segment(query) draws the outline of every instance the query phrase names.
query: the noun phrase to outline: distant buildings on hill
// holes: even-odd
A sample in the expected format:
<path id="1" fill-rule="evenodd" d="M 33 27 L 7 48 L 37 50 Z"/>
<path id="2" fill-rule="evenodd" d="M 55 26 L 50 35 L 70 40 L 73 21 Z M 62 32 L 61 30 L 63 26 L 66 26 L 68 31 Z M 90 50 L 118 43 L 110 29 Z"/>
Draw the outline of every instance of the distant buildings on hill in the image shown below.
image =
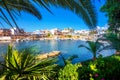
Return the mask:
<path id="1" fill-rule="evenodd" d="M 15 39 L 21 39 L 28 38 L 32 39 L 30 38 L 34 39 L 38 38 L 51 37 L 55 37 L 53 36 L 57 37 L 55 36 L 60 37 L 69 37 L 70 38 L 72 36 L 78 36 L 76 37 L 83 36 L 87 36 L 91 34 L 97 35 L 104 34 L 107 29 L 105 28 L 103 28 L 97 27 L 97 29 L 93 31 L 87 30 L 75 30 L 71 28 L 66 28 L 62 30 L 61 30 L 57 28 L 56 28 L 49 30 L 36 30 L 32 32 L 26 32 L 22 29 L 19 30 L 15 28 L 9 29 L 2 29 L 1 27 L 0 32 L 0 40 L 4 38 L 2 37 L 7 37 L 5 36 L 10 37 L 7 39 L 11 39 L 10 38 L 14 40 Z"/>
<path id="2" fill-rule="evenodd" d="M 7 29 L 3 28 L 5 29 L 1 28 L 0 29 L 0 36 L 10 36 L 14 35 L 19 36 L 20 35 L 24 35 L 26 32 L 22 29 L 19 30 L 15 28 L 11 29 Z"/>
<path id="3" fill-rule="evenodd" d="M 22 29 L 19 30 L 15 28 L 11 29 L 0 28 L 0 40 L 12 40 L 10 39 L 14 40 L 15 38 L 15 40 L 19 38 L 24 38 L 25 35 L 27 35 L 25 31 Z"/>
<path id="4" fill-rule="evenodd" d="M 0 36 L 11 36 L 11 30 L 9 29 L 0 29 Z"/>
<path id="5" fill-rule="evenodd" d="M 82 35 L 80 34 L 85 35 L 89 35 L 91 31 L 89 30 L 75 30 L 71 28 L 66 28 L 62 30 L 60 30 L 57 28 L 49 30 L 37 30 L 32 32 L 32 34 L 41 35 L 45 35 L 49 34 L 54 35 Z M 103 28 L 100 29 L 99 26 L 96 30 L 92 30 L 95 32 L 95 31 L 98 32 L 94 34 L 104 34 L 107 29 Z"/>

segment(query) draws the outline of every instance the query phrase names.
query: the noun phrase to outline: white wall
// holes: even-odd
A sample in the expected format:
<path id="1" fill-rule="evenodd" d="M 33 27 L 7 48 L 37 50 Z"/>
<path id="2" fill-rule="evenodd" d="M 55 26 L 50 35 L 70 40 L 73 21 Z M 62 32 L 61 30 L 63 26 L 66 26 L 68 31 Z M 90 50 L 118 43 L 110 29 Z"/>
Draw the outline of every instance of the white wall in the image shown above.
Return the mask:
<path id="1" fill-rule="evenodd" d="M 2 36 L 4 37 L 0 37 L 1 42 L 2 41 L 7 40 L 11 40 L 11 37 L 9 36 Z"/>

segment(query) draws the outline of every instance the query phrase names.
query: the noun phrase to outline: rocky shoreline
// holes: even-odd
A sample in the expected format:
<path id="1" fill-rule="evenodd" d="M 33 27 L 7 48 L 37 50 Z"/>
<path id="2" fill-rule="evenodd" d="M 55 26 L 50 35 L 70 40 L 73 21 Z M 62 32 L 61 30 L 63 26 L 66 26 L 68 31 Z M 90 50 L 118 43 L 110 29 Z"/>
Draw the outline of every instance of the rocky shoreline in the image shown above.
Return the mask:
<path id="1" fill-rule="evenodd" d="M 45 53 L 37 55 L 36 59 L 40 59 L 41 60 L 46 59 L 51 57 L 55 57 L 61 54 L 61 52 L 59 51 L 51 51 L 53 52 Z"/>

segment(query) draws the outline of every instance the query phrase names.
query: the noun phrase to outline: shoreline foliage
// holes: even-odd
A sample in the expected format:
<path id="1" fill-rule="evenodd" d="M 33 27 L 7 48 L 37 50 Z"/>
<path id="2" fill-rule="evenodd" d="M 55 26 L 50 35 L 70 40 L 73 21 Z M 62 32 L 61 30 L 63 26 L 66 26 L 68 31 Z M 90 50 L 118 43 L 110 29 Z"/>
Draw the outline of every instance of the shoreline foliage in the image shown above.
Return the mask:
<path id="1" fill-rule="evenodd" d="M 120 74 L 120 55 L 114 55 L 106 57 L 99 56 L 96 60 L 89 60 L 81 63 L 77 63 L 73 64 L 72 65 L 71 60 L 77 57 L 78 56 L 74 56 L 67 59 L 66 60 L 63 58 L 65 62 L 65 65 L 62 67 L 58 65 L 55 64 L 56 60 L 56 58 L 50 58 L 43 60 L 36 60 L 35 57 L 37 55 L 33 55 L 29 53 L 30 52 L 26 50 L 20 51 L 20 52 L 14 49 L 10 46 L 9 45 L 6 56 L 3 58 L 5 59 L 4 62 L 0 63 L 0 66 L 2 66 L 2 69 L 0 69 L 0 79 L 3 80 L 64 80 L 85 80 L 115 80 L 119 79 Z"/>

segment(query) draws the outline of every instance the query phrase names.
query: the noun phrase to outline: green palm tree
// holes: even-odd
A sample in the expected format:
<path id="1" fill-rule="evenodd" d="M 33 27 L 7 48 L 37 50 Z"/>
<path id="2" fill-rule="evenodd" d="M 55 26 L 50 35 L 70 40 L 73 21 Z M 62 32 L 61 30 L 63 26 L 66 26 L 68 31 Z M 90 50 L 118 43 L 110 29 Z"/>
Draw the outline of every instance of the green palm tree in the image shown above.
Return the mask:
<path id="1" fill-rule="evenodd" d="M 18 14 L 20 15 L 20 12 L 23 11 L 30 13 L 37 17 L 39 19 L 41 19 L 41 15 L 40 13 L 33 3 L 40 5 L 47 9 L 49 12 L 53 14 L 50 10 L 49 7 L 49 6 L 53 5 L 54 6 L 59 7 L 59 6 L 64 8 L 67 9 L 68 9 L 75 13 L 79 16 L 82 17 L 82 18 L 86 24 L 87 24 L 90 29 L 92 29 L 96 27 L 96 22 L 97 22 L 96 18 L 96 14 L 94 9 L 94 5 L 93 7 L 91 0 L 87 0 L 83 1 L 84 0 L 77 0 L 79 1 L 75 0 L 43 0 L 45 1 L 41 0 L 32 0 L 34 1 L 28 0 L 1 0 L 0 3 L 0 11 L 2 14 L 0 16 L 1 19 L 3 20 L 12 27 L 13 27 L 11 23 L 8 19 L 8 18 L 5 14 L 3 10 L 3 9 L 7 11 L 11 18 L 14 23 L 18 29 L 19 29 L 19 28 L 14 18 L 15 18 L 15 15 Z"/>
<path id="2" fill-rule="evenodd" d="M 83 45 L 82 44 L 78 46 L 79 48 L 83 47 L 90 51 L 93 55 L 93 60 L 97 59 L 96 58 L 96 54 L 100 53 L 103 49 L 107 49 L 107 47 L 106 47 L 101 43 L 98 42 L 98 40 L 95 42 L 91 41 L 87 41 L 87 42 L 89 46 Z"/>
<path id="3" fill-rule="evenodd" d="M 116 49 L 116 53 L 120 54 L 120 35 L 115 33 L 108 33 L 103 36 L 106 38 L 100 40 L 105 40 L 109 42 L 107 43 L 111 44 L 107 47 L 109 48 L 114 49 Z"/>
<path id="4" fill-rule="evenodd" d="M 9 25 L 13 28 L 13 25 L 12 24 L 6 15 L 4 11 L 5 9 L 7 11 L 11 19 L 15 25 L 16 27 L 16 28 L 20 29 L 19 28 L 14 18 L 15 18 L 15 15 L 20 15 L 20 12 L 23 11 L 30 13 L 35 16 L 39 19 L 41 19 L 41 15 L 35 6 L 28 0 L 1 0 L 0 3 L 0 11 L 2 14 L 0 16 L 1 20 L 2 19 Z"/>
<path id="5" fill-rule="evenodd" d="M 4 69 L 2 75 L 0 75 L 0 80 L 2 79 L 3 80 L 20 80 L 18 79 L 23 80 L 23 79 L 26 80 L 47 80 L 51 78 L 51 76 L 53 77 L 56 73 L 58 71 L 55 71 L 57 66 L 58 65 L 53 64 L 55 61 L 55 59 L 49 59 L 40 61 L 35 59 L 35 55 L 30 54 L 29 51 L 25 50 L 21 52 L 16 51 L 18 50 L 13 50 L 11 46 L 8 46 L 8 50 L 6 55 L 4 59 L 5 59 L 5 62 L 1 63 L 0 64 L 1 65 L 2 65 Z"/>
<path id="6" fill-rule="evenodd" d="M 110 28 L 109 26 L 109 30 L 117 33 L 119 32 L 120 24 L 120 5 L 119 7 L 120 1 L 118 0 L 106 0 L 105 4 L 101 7 L 101 11 L 106 13 L 106 16 L 108 16 L 108 21 Z"/>
<path id="7" fill-rule="evenodd" d="M 62 59 L 64 64 L 63 67 L 64 67 L 68 64 L 72 62 L 73 59 L 78 58 L 79 58 L 78 55 L 73 55 L 69 57 L 66 59 L 64 58 L 62 54 L 61 55 L 61 59 Z"/>
<path id="8" fill-rule="evenodd" d="M 45 0 L 44 3 L 49 6 L 49 5 L 53 5 L 57 7 L 59 7 L 59 6 L 63 8 L 68 9 L 75 13 L 76 14 L 81 17 L 88 26 L 88 27 L 92 29 L 96 27 L 96 23 L 97 23 L 95 10 L 91 0 Z M 41 1 L 39 0 L 33 0 L 36 1 L 39 3 L 41 3 Z"/>

